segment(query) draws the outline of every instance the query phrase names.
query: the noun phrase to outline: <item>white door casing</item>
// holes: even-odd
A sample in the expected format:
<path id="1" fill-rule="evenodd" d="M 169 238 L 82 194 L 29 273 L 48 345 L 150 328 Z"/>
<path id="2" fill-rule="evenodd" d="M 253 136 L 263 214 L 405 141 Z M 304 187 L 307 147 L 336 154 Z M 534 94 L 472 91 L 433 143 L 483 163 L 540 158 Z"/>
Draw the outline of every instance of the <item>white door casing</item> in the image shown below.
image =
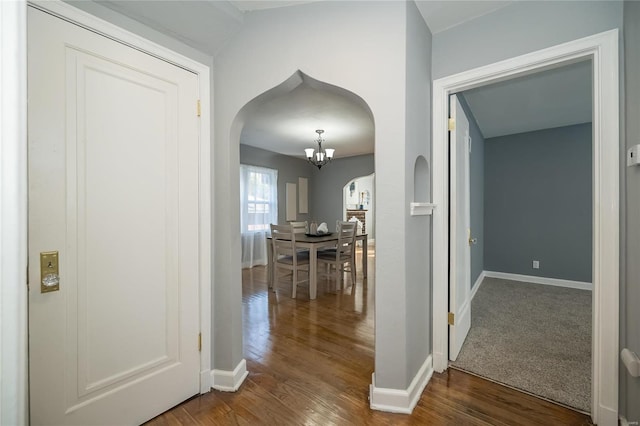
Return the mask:
<path id="1" fill-rule="evenodd" d="M 27 251 L 26 142 L 27 132 L 26 113 L 26 5 L 23 1 L 1 2 L 0 7 L 0 203 L 0 425 L 19 425 L 28 424 L 27 365 L 27 288 L 26 283 Z"/>
<path id="2" fill-rule="evenodd" d="M 450 186 L 456 190 L 452 192 L 450 211 L 450 258 L 457 260 L 450 269 L 449 284 L 449 311 L 454 314 L 454 324 L 449 324 L 449 359 L 455 362 L 469 331 L 471 324 L 471 305 L 470 300 L 471 284 L 470 261 L 470 213 L 469 190 L 469 122 L 457 96 L 454 94 L 449 97 L 449 114 L 454 124 L 449 136 L 450 152 Z"/>
<path id="3" fill-rule="evenodd" d="M 30 7 L 29 12 L 29 230 L 31 423 L 46 424 L 141 423 L 200 391 L 201 361 L 198 345 L 200 326 L 199 286 L 202 278 L 200 225 L 202 211 L 200 207 L 201 159 L 196 102 L 199 90 L 198 75 Z M 40 293 L 39 252 L 59 250 L 61 283 L 59 292 Z"/>
<path id="4" fill-rule="evenodd" d="M 433 349 L 434 371 L 442 372 L 448 367 L 447 322 L 448 272 L 449 264 L 448 235 L 449 193 L 448 178 L 447 119 L 448 96 L 453 93 L 582 60 L 591 60 L 593 67 L 593 297 L 592 322 L 592 419 L 598 425 L 618 425 L 619 282 L 619 173 L 620 151 L 619 126 L 619 73 L 618 30 L 615 29 L 435 80 L 433 86 L 433 200 L 440 207 L 433 212 Z"/>

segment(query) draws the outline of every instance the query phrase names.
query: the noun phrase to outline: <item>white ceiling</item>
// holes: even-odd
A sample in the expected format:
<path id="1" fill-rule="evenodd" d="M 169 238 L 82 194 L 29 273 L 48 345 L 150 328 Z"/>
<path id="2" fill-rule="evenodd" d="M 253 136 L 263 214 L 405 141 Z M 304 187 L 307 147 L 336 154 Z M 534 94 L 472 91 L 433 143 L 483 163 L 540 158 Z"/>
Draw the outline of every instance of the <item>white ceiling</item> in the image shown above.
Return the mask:
<path id="1" fill-rule="evenodd" d="M 323 148 L 336 148 L 336 158 L 374 153 L 374 130 L 371 114 L 350 94 L 334 87 L 330 91 L 314 85 L 310 86 L 308 77 L 303 76 L 302 83 L 288 93 L 265 102 L 253 109 L 245 118 L 240 143 L 288 155 L 304 158 L 304 148 L 317 148 L 315 129 L 325 130 Z"/>
<path id="2" fill-rule="evenodd" d="M 231 0 L 228 2 L 234 5 L 237 9 L 244 12 L 258 10 L 274 8 L 291 6 L 314 2 L 318 0 Z"/>
<path id="3" fill-rule="evenodd" d="M 486 138 L 583 123 L 592 122 L 592 78 L 591 61 L 581 62 L 478 88 L 463 92 L 465 98 L 474 116 L 482 134 Z"/>
<path id="4" fill-rule="evenodd" d="M 373 127 L 371 119 L 359 103 L 336 92 L 325 93 L 317 87 L 302 84 L 290 93 L 269 101 L 260 107 L 252 110 L 241 137 L 243 143 L 291 155 L 300 155 L 302 148 L 312 146 L 316 128 L 325 129 L 325 147 L 336 147 L 336 157 L 373 153 Z M 505 82 L 491 87 L 475 89 L 467 94 L 467 99 L 485 135 L 527 131 L 544 123 L 559 123 L 561 118 L 569 118 L 570 124 L 584 116 L 584 70 L 578 68 L 560 71 L 549 80 L 531 75 L 529 83 Z M 307 0 L 197 0 L 95 0 L 100 4 L 179 40 L 214 57 L 236 33 L 241 30 L 245 14 L 258 10 L 296 5 L 311 2 Z M 513 3 L 513 1 L 419 1 L 415 3 L 431 31 L 435 34 Z"/>

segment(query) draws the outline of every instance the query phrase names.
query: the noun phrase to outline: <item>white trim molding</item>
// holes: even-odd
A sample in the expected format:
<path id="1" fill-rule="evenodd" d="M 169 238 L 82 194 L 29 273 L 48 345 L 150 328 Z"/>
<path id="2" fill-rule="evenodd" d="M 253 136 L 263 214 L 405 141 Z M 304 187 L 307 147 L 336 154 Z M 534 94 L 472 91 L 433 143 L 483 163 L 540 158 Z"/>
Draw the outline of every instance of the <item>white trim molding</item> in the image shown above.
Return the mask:
<path id="1" fill-rule="evenodd" d="M 515 281 L 554 286 L 570 288 L 575 289 L 592 291 L 593 287 L 592 283 L 586 282 L 568 280 L 553 278 L 517 274 L 491 271 L 482 271 L 485 277 L 502 279 Z"/>
<path id="2" fill-rule="evenodd" d="M 619 317 L 619 180 L 620 149 L 619 126 L 619 72 L 618 29 L 608 31 L 435 80 L 433 84 L 433 137 L 432 144 L 433 202 L 439 206 L 433 213 L 433 334 L 433 358 L 434 370 L 440 372 L 448 368 L 448 328 L 447 321 L 449 285 L 448 271 L 455 268 L 455 258 L 449 259 L 449 198 L 456 195 L 449 190 L 449 161 L 447 132 L 448 100 L 450 94 L 580 61 L 591 61 L 593 69 L 593 249 L 592 392 L 592 420 L 598 425 L 616 425 L 618 421 Z"/>
<path id="3" fill-rule="evenodd" d="M 27 42 L 26 3 L 22 1 L 0 1 L 0 99 L 0 366 L 0 424 L 29 424 L 28 408 L 27 293 L 26 277 L 27 261 L 27 94 L 26 81 L 27 69 L 26 50 Z"/>
<path id="4" fill-rule="evenodd" d="M 417 403 L 423 391 L 433 374 L 432 356 L 429 355 L 406 390 L 393 389 L 376 387 L 375 373 L 372 374 L 372 383 L 370 386 L 370 405 L 371 409 L 394 413 L 411 414 Z"/>
<path id="5" fill-rule="evenodd" d="M 246 368 L 246 360 L 242 359 L 233 371 L 219 370 L 215 369 L 211 371 L 211 378 L 212 388 L 220 391 L 229 392 L 234 392 L 238 390 L 248 375 L 248 372 Z"/>
<path id="6" fill-rule="evenodd" d="M 211 391 L 212 385 L 213 376 L 211 370 L 205 370 L 200 372 L 200 394 L 203 394 Z"/>

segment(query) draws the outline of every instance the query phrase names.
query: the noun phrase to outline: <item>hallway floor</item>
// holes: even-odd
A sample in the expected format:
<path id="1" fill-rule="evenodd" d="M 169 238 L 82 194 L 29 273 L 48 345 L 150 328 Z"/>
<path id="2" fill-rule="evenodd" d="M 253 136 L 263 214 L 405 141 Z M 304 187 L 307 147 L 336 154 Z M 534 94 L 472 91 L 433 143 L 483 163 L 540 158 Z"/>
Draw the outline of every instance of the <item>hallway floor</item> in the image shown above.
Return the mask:
<path id="1" fill-rule="evenodd" d="M 244 353 L 249 374 L 239 391 L 232 393 L 214 391 L 193 398 L 150 421 L 151 425 L 422 425 L 515 425 L 591 425 L 588 417 L 559 406 L 462 372 L 450 369 L 442 374 L 434 374 L 412 415 L 385 413 L 369 409 L 368 395 L 374 364 L 374 312 L 375 254 L 369 250 L 369 278 L 363 284 L 361 270 L 354 288 L 348 278 L 345 290 L 336 291 L 328 281 L 319 280 L 318 299 L 310 302 L 306 287 L 298 287 L 298 299 L 290 299 L 291 285 L 283 282 L 277 286 L 277 292 L 267 291 L 265 266 L 243 270 L 243 305 Z"/>

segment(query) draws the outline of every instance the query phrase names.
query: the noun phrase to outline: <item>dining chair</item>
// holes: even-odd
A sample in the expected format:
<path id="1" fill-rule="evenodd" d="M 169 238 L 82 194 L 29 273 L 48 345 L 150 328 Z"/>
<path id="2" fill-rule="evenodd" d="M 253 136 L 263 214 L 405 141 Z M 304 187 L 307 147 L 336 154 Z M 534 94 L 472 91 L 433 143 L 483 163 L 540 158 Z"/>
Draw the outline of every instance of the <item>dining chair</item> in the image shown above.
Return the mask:
<path id="1" fill-rule="evenodd" d="M 306 221 L 292 221 L 288 223 L 293 227 L 294 233 L 308 233 L 308 222 Z"/>
<path id="2" fill-rule="evenodd" d="M 309 256 L 308 251 L 298 251 L 295 246 L 296 234 L 292 225 L 277 225 L 271 224 L 272 263 L 274 274 L 274 289 L 276 284 L 279 280 L 278 272 L 282 269 L 287 271 L 286 275 L 292 274 L 292 298 L 296 298 L 297 285 L 309 282 L 310 270 Z M 299 273 L 303 271 L 307 273 L 307 280 L 299 280 Z"/>
<path id="3" fill-rule="evenodd" d="M 291 225 L 295 234 L 305 234 L 309 232 L 309 226 L 307 221 L 292 221 L 287 224 Z M 299 253 L 300 252 L 305 252 L 308 254 L 309 250 L 310 249 L 297 249 Z"/>
<path id="4" fill-rule="evenodd" d="M 338 222 L 337 225 L 338 242 L 336 248 L 324 250 L 317 253 L 317 263 L 325 263 L 329 268 L 329 272 L 324 275 L 335 276 L 337 280 L 337 287 L 341 289 L 343 276 L 346 271 L 350 273 L 353 286 L 356 282 L 355 242 L 356 232 L 356 223 L 352 222 Z M 335 267 L 335 271 L 331 270 Z"/>

